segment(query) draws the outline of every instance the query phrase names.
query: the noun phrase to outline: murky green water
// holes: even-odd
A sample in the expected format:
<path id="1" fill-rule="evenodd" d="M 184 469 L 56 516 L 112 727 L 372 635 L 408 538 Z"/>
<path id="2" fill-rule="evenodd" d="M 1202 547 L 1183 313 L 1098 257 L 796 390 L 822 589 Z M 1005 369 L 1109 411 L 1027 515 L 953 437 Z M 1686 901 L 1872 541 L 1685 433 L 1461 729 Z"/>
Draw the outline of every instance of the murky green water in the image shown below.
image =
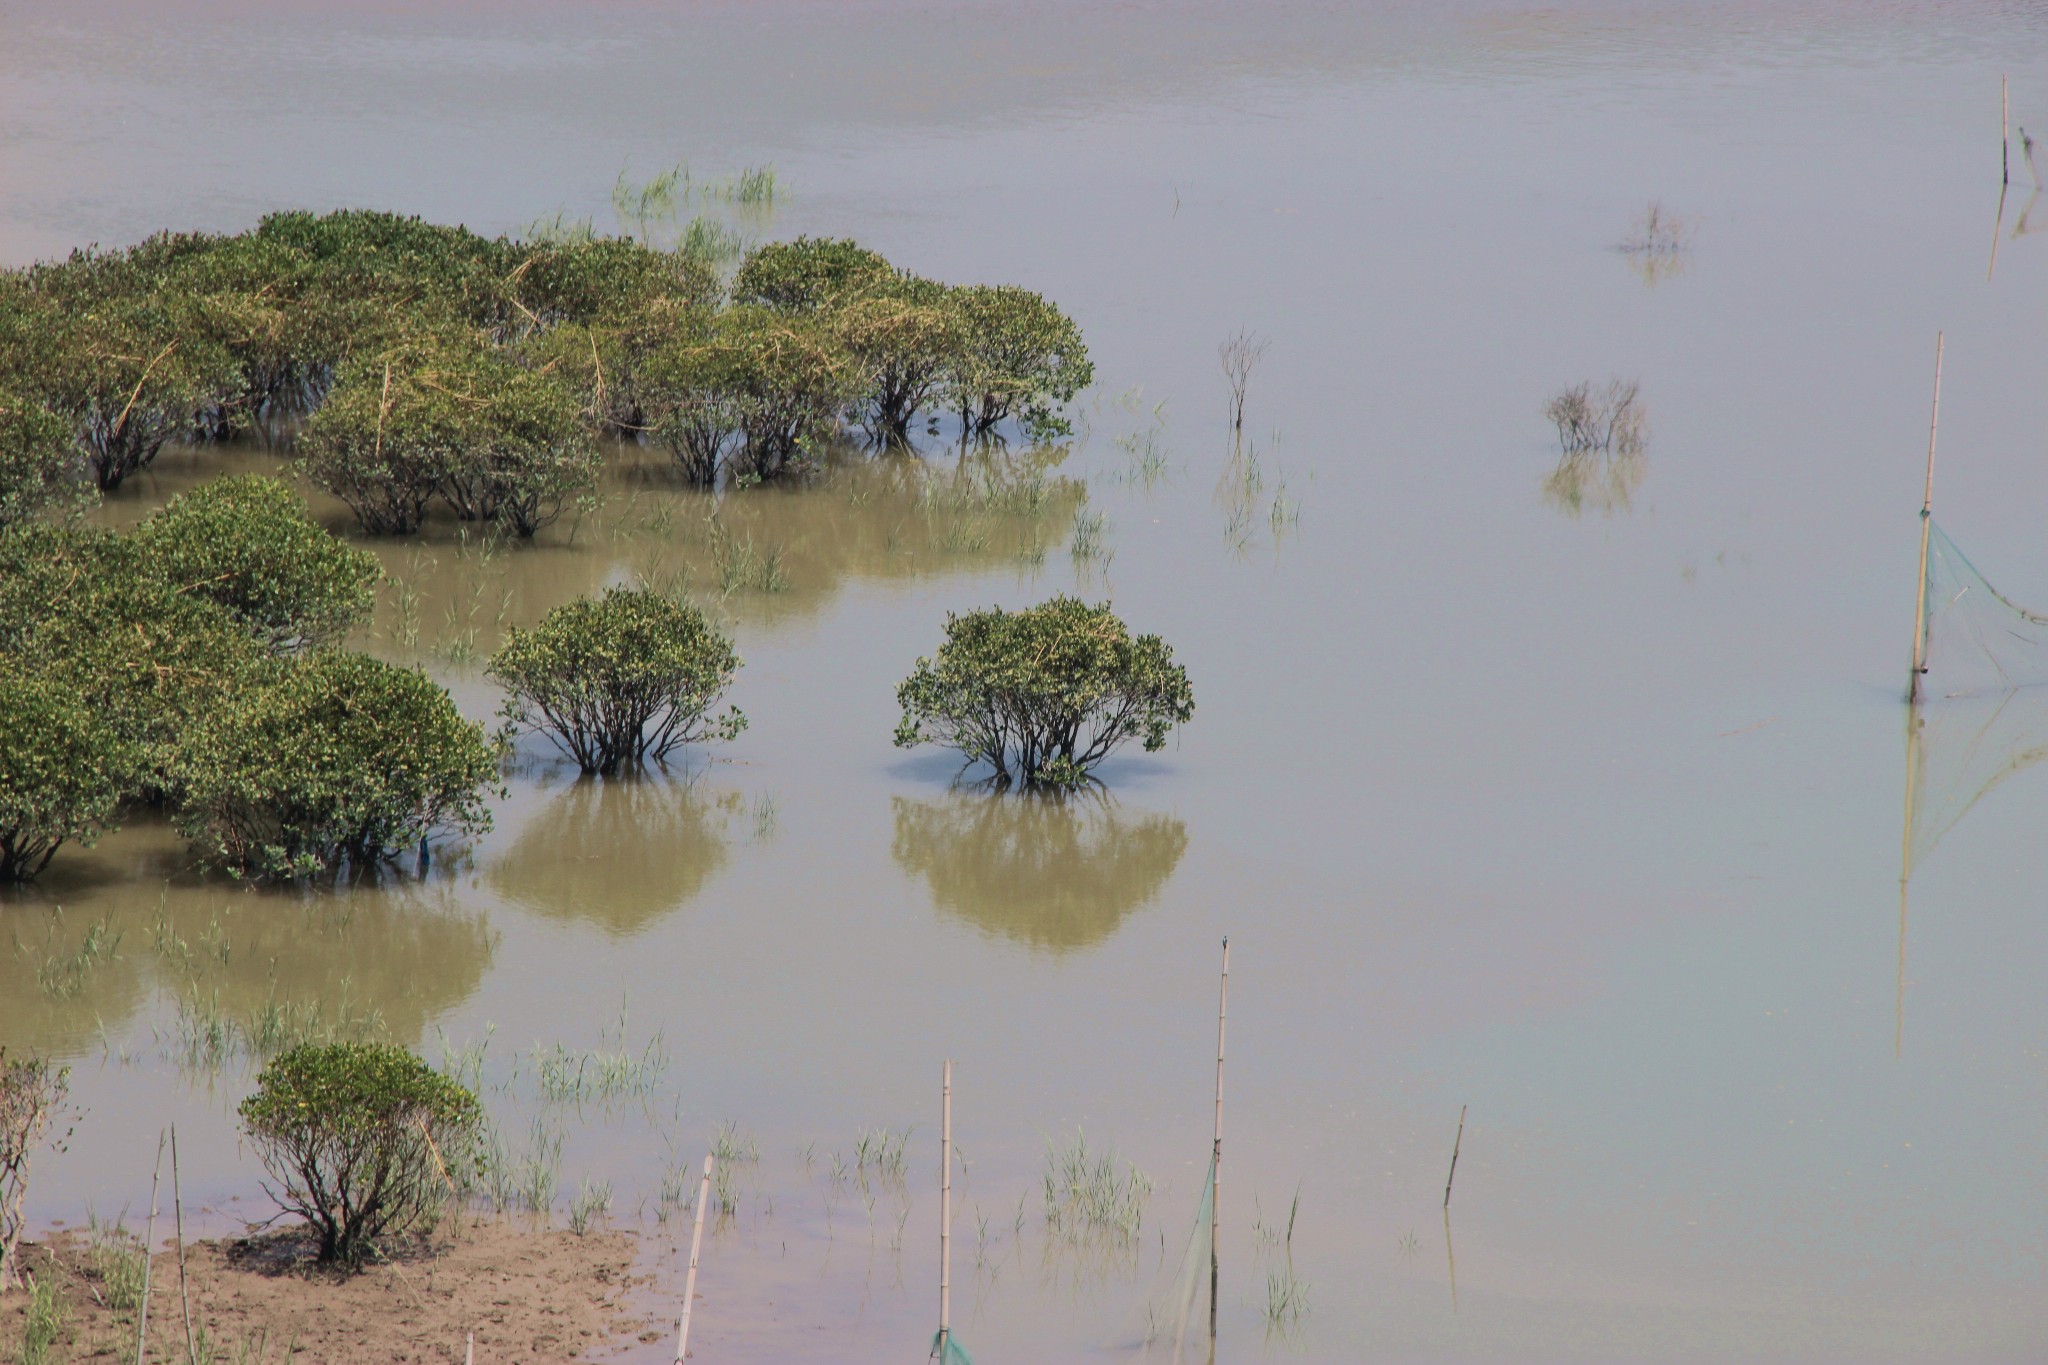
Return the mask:
<path id="1" fill-rule="evenodd" d="M 1937 501 L 1944 524 L 2001 588 L 2046 604 L 2048 235 L 2014 235 L 2033 183 L 2017 159 L 1992 278 L 2000 72 L 2020 125 L 2048 130 L 2048 33 L 2025 7 L 1971 4 L 1343 8 L 787 5 L 542 10 L 0 11 L 0 256 L 15 262 L 168 226 L 242 227 L 273 206 L 383 205 L 501 232 L 561 208 L 601 220 L 619 167 L 775 165 L 789 191 L 770 230 L 849 233 L 927 275 L 1029 284 L 1078 316 L 1104 381 L 1063 460 L 960 471 L 944 449 L 711 503 L 671 488 L 653 456 L 620 455 L 599 508 L 522 549 L 462 542 L 450 527 L 377 548 L 390 572 L 371 647 L 430 667 L 478 718 L 496 705 L 479 669 L 501 630 L 612 580 L 684 581 L 737 632 L 747 734 L 672 783 L 590 788 L 530 750 L 487 839 L 390 890 L 296 899 L 194 880 L 167 830 L 134 825 L 0 905 L 0 1040 L 70 1055 L 86 1118 L 36 1186 L 48 1217 L 143 1205 L 155 1130 L 176 1119 L 212 1226 L 264 1203 L 230 1120 L 249 1068 L 209 1019 L 317 1006 L 424 1048 L 473 1046 L 515 1156 L 536 1113 L 564 1137 L 560 1203 L 597 1178 L 653 1240 L 663 1167 L 692 1164 L 727 1119 L 758 1139 L 734 1220 L 710 1241 L 692 1347 L 706 1360 L 871 1360 L 923 1352 L 935 1315 L 936 1094 L 942 1058 L 956 1060 L 958 1330 L 983 1361 L 1106 1357 L 1191 1219 L 1209 1143 L 1217 940 L 1233 948 L 1221 1358 L 2032 1360 L 2048 1345 L 2048 1016 L 2037 848 L 2048 788 L 2024 769 L 1966 811 L 1900 890 L 1907 646 L 1933 332 L 1948 332 Z M 1106 798 L 1054 808 L 950 790 L 951 762 L 892 749 L 893 689 L 950 611 L 1076 588 L 1173 641 L 1197 687 L 1198 717 L 1162 755 L 1117 762 Z M 1157 1181 L 1134 1249 L 1061 1250 L 1042 1226 L 1043 1147 L 1082 1128 Z M 1650 440 L 1639 469 L 1560 471 L 1543 404 L 1568 383 L 1639 378 Z M 1257 469 L 1231 468 L 1216 345 L 1241 325 L 1271 338 L 1248 395 Z M 215 470 L 273 465 L 260 450 L 171 454 L 105 512 L 122 522 Z M 1311 1310 L 1290 1334 L 1267 1332 L 1265 1241 L 1300 1188 L 1293 1255 Z M 1681 269 L 1645 276 L 1616 247 L 1653 197 L 1694 227 Z M 905 1181 L 834 1179 L 865 1128 L 914 1126 Z M 615 1060 L 611 1102 L 563 1103 L 560 1045 Z M 1459 1106 L 1470 1105 L 1453 1205 L 1454 1305 L 1441 1197 Z M 1070 554 L 1076 509 L 1105 518 L 1107 558 Z M 100 922 L 112 954 L 51 966 Z"/>

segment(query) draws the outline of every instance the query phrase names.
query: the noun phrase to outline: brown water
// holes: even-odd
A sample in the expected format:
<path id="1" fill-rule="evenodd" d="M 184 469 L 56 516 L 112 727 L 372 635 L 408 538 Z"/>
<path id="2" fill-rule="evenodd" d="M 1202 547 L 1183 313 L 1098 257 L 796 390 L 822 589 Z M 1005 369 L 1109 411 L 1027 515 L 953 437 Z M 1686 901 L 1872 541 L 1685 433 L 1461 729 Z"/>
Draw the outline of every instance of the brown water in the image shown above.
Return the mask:
<path id="1" fill-rule="evenodd" d="M 282 1005 L 377 1023 L 432 1055 L 482 1041 L 486 1095 L 516 1155 L 536 1113 L 564 1136 L 559 1207 L 593 1178 L 664 1247 L 658 1187 L 729 1119 L 759 1141 L 734 1218 L 707 1249 L 693 1348 L 707 1361 L 914 1358 L 934 1326 L 937 1073 L 956 1060 L 959 1337 L 983 1361 L 1107 1358 L 1190 1223 L 1209 1141 L 1217 940 L 1233 947 L 1221 1358 L 2031 1360 L 2048 1347 L 2048 1033 L 2037 851 L 2048 787 L 2023 770 L 1967 810 L 1900 891 L 1907 646 L 1933 332 L 1948 331 L 1937 500 L 1944 525 L 2001 588 L 2043 604 L 2048 248 L 2017 152 L 1992 275 L 2000 72 L 2018 124 L 2048 130 L 2048 29 L 2027 5 L 918 5 L 300 8 L 0 10 L 0 258 L 17 261 L 170 226 L 241 227 L 278 205 L 376 204 L 504 232 L 558 208 L 608 221 L 612 180 L 687 158 L 701 174 L 772 160 L 789 191 L 765 231 L 850 233 L 925 274 L 1037 287 L 1081 320 L 1103 380 L 1064 459 L 961 472 L 942 449 L 712 503 L 669 486 L 653 456 L 620 455 L 600 507 L 521 548 L 465 542 L 448 526 L 378 549 L 391 573 L 369 647 L 429 666 L 480 719 L 497 704 L 480 668 L 500 630 L 610 581 L 683 582 L 737 632 L 748 732 L 669 782 L 590 788 L 530 749 L 486 839 L 387 890 L 295 898 L 194 880 L 167 830 L 133 826 L 1 904 L 0 1041 L 68 1054 L 86 1117 L 35 1188 L 45 1218 L 143 1205 L 155 1130 L 172 1118 L 188 1133 L 186 1187 L 219 1212 L 261 1208 L 255 1163 L 231 1138 L 247 1059 L 209 1057 L 192 1021 Z M 1170 639 L 1194 677 L 1199 713 L 1163 754 L 1113 763 L 1107 797 L 1056 807 L 951 790 L 951 761 L 892 749 L 893 688 L 953 610 L 1075 589 Z M 1133 1255 L 1061 1251 L 1039 1215 L 1044 1145 L 1081 1127 L 1157 1180 Z M 1566 384 L 1639 378 L 1651 435 L 1638 467 L 1560 469 L 1542 405 Z M 542 1102 L 554 1046 L 643 1058 L 652 1081 L 607 1105 Z M 1215 346 L 1241 325 L 1272 339 L 1249 391 L 1257 470 L 1230 466 Z M 1267 1331 L 1264 1242 L 1300 1188 L 1293 1256 L 1311 1311 L 1289 1334 Z M 126 521 L 213 470 L 274 465 L 262 451 L 173 453 L 105 513 Z M 1654 197 L 1694 228 L 1679 269 L 1656 270 L 1614 249 Z M 915 1125 L 904 1184 L 834 1180 L 864 1128 Z M 104 919 L 116 951 L 68 977 L 45 964 Z M 1442 1186 L 1460 1105 L 1470 1105 L 1453 1204 L 1454 1302 Z M 1070 553 L 1076 511 L 1106 519 L 1108 557 Z M 1978 754 L 1921 771 L 1999 772 Z"/>

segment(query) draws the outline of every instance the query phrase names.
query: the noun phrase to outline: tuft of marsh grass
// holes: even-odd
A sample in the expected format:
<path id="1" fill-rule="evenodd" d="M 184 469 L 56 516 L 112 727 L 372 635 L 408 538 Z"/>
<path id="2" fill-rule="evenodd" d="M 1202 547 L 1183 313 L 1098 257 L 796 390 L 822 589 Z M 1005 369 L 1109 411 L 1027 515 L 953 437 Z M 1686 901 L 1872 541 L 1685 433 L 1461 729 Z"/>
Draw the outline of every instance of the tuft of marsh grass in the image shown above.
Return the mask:
<path id="1" fill-rule="evenodd" d="M 790 585 L 784 563 L 786 554 L 781 546 L 773 546 L 757 549 L 750 532 L 744 539 L 736 540 L 714 523 L 710 546 L 722 594 L 728 596 L 741 591 L 753 591 L 772 594 L 786 592 Z"/>
<path id="2" fill-rule="evenodd" d="M 732 1167 L 724 1164 L 714 1164 L 712 1195 L 716 1211 L 723 1216 L 730 1216 L 736 1212 L 739 1195 L 736 1176 Z"/>
<path id="3" fill-rule="evenodd" d="M 1311 1283 L 1295 1277 L 1291 1264 L 1268 1271 L 1267 1282 L 1266 1320 L 1271 1327 L 1291 1327 L 1308 1313 Z"/>
<path id="4" fill-rule="evenodd" d="M 88 1208 L 88 1261 L 100 1282 L 100 1293 L 107 1308 L 117 1316 L 132 1317 L 141 1305 L 147 1259 L 141 1241 L 118 1220 L 112 1224 L 104 1223 Z"/>
<path id="5" fill-rule="evenodd" d="M 756 797 L 752 805 L 753 831 L 753 842 L 765 842 L 773 838 L 779 830 L 779 803 L 773 795 L 761 794 Z"/>
<path id="6" fill-rule="evenodd" d="M 629 228 L 642 243 L 651 245 L 655 228 L 673 223 L 689 191 L 689 173 L 686 165 L 679 163 L 639 184 L 629 180 L 627 169 L 622 167 L 612 191 L 612 204 L 622 229 Z"/>
<path id="7" fill-rule="evenodd" d="M 871 1173 L 900 1180 L 907 1170 L 907 1145 L 912 1129 L 906 1128 L 900 1132 L 884 1127 L 864 1130 L 857 1137 L 854 1154 L 856 1171 L 863 1176 Z"/>
<path id="8" fill-rule="evenodd" d="M 559 1042 L 546 1046 L 536 1045 L 532 1054 L 541 1101 L 562 1104 L 605 1103 L 624 1098 L 645 1097 L 657 1086 L 670 1061 L 663 1036 L 658 1032 L 637 1055 L 624 1049 L 610 1050 L 602 1047 L 576 1051 Z"/>
<path id="9" fill-rule="evenodd" d="M 744 254 L 745 241 L 737 230 L 709 215 L 700 214 L 693 217 L 682 233 L 676 248 L 678 253 L 716 270 L 735 262 Z"/>
<path id="10" fill-rule="evenodd" d="M 588 217 L 571 219 L 564 207 L 549 215 L 533 220 L 519 234 L 524 240 L 551 245 L 586 245 L 598 240 L 593 220 Z"/>
<path id="11" fill-rule="evenodd" d="M 64 1305 L 58 1294 L 54 1277 L 46 1275 L 34 1279 L 29 1283 L 19 1357 L 24 1365 L 43 1365 L 52 1359 L 51 1349 L 63 1334 L 65 1318 Z"/>
<path id="12" fill-rule="evenodd" d="M 115 958 L 123 934 L 104 917 L 89 924 L 77 946 L 68 950 L 57 945 L 57 931 L 63 915 L 60 910 L 51 920 L 35 973 L 36 985 L 52 1000 L 68 1000 L 81 993 L 98 966 Z M 31 956 L 33 952 L 17 939 L 15 945 L 18 956 Z"/>
<path id="13" fill-rule="evenodd" d="M 576 1236 L 583 1236 L 608 1215 L 613 1200 L 612 1189 L 609 1180 L 601 1180 L 594 1183 L 586 1179 L 571 1203 L 569 1218 L 570 1229 Z"/>
<path id="14" fill-rule="evenodd" d="M 711 1146 L 711 1153 L 718 1164 L 743 1163 L 751 1164 L 759 1161 L 759 1148 L 755 1139 L 738 1128 L 736 1121 L 728 1120 L 721 1123 L 714 1134 Z"/>
<path id="15" fill-rule="evenodd" d="M 1049 1231 L 1073 1240 L 1105 1237 L 1123 1244 L 1136 1241 L 1142 1222 L 1143 1208 L 1154 1186 L 1149 1177 L 1127 1160 L 1120 1164 L 1114 1150 L 1091 1153 L 1083 1132 L 1077 1130 L 1072 1142 L 1060 1147 L 1048 1142 L 1044 1180 L 1045 1218 Z"/>
<path id="16" fill-rule="evenodd" d="M 1147 489 L 1154 487 L 1166 476 L 1171 466 L 1169 454 L 1161 443 L 1158 430 L 1155 428 L 1114 438 L 1112 443 L 1126 457 L 1125 480 Z"/>
<path id="17" fill-rule="evenodd" d="M 495 1024 L 487 1024 L 484 1037 L 480 1041 L 460 1045 L 453 1043 L 444 1030 L 437 1027 L 441 1050 L 441 1074 L 475 1094 L 480 1094 L 482 1089 L 484 1060 L 495 1029 Z"/>
<path id="18" fill-rule="evenodd" d="M 204 993 L 195 989 L 181 998 L 167 1038 L 158 1033 L 173 1060 L 186 1069 L 213 1072 L 237 1060 L 260 1062 L 301 1044 L 367 1040 L 383 1037 L 385 1025 L 380 1011 L 358 1012 L 349 999 L 345 980 L 339 1001 L 331 1014 L 317 1001 L 280 1001 L 274 996 L 242 1016 L 231 1015 L 222 1008 L 217 988 Z"/>
<path id="19" fill-rule="evenodd" d="M 556 1194 L 563 1141 L 562 1132 L 548 1127 L 541 1119 L 534 1119 L 526 1149 L 511 1171 L 510 1188 L 515 1198 L 506 1203 L 551 1220 Z"/>
<path id="20" fill-rule="evenodd" d="M 758 166 L 749 166 L 719 181 L 709 182 L 701 193 L 703 198 L 750 206 L 768 206 L 774 203 L 777 191 L 777 179 L 773 164 Z"/>
<path id="21" fill-rule="evenodd" d="M 1311 1284 L 1298 1278 L 1294 1269 L 1291 1244 L 1301 1203 L 1301 1189 L 1297 1186 L 1285 1224 L 1280 1228 L 1268 1227 L 1263 1221 L 1262 1213 L 1255 1213 L 1254 1224 L 1255 1241 L 1263 1258 L 1270 1258 L 1276 1251 L 1281 1259 L 1278 1265 L 1268 1265 L 1267 1277 L 1266 1321 L 1269 1329 L 1289 1329 L 1308 1313 Z"/>
<path id="22" fill-rule="evenodd" d="M 1090 565 L 1106 565 L 1114 554 L 1108 544 L 1110 525 L 1103 514 L 1083 507 L 1075 510 L 1072 523 L 1069 546 L 1070 555 L 1077 564 Z"/>

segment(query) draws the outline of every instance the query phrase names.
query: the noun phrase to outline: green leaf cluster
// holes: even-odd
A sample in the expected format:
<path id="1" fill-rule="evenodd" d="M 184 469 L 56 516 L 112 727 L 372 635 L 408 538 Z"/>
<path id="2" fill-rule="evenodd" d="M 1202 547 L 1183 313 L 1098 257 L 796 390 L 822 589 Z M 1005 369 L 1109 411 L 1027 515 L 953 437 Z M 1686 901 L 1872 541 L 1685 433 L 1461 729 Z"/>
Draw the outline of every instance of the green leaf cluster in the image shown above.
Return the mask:
<path id="1" fill-rule="evenodd" d="M 599 598 L 582 598 L 554 609 L 532 630 L 514 629 L 488 666 L 489 674 L 508 690 L 503 712 L 506 739 L 534 731 L 545 735 L 586 773 L 604 775 L 661 761 L 682 744 L 736 737 L 746 726 L 745 716 L 732 707 L 716 717 L 707 714 L 729 685 L 741 662 L 730 640 L 709 624 L 699 610 L 654 592 L 613 588 Z"/>
<path id="2" fill-rule="evenodd" d="M 118 734 L 98 717 L 77 691 L 49 673 L 23 668 L 17 660 L 0 661 L 0 882 L 30 880 L 42 871 L 60 845 L 68 841 L 89 845 L 115 821 L 121 793 L 131 779 L 135 755 Z"/>
<path id="3" fill-rule="evenodd" d="M 353 860 L 362 866 L 416 841 L 436 823 L 472 829 L 484 818 L 480 794 L 494 773 L 494 752 L 478 727 L 461 723 L 444 688 L 365 658 L 321 650 L 366 616 L 376 562 L 313 524 L 294 494 L 271 479 L 226 479 L 179 498 L 130 534 L 36 520 L 0 533 L 0 881 L 33 878 L 66 841 L 89 842 L 134 801 L 172 808 L 202 853 L 253 875 L 290 878 Z"/>
<path id="4" fill-rule="evenodd" d="M 751 481 L 775 477 L 801 460 L 805 452 L 832 433 L 838 414 L 857 393 L 851 362 L 826 325 L 810 315 L 780 313 L 753 305 L 738 305 L 703 319 L 701 325 L 650 352 L 637 368 L 637 392 L 653 436 L 669 450 L 690 482 L 708 486 L 723 472 Z"/>
<path id="5" fill-rule="evenodd" d="M 475 1161 L 484 1122 L 476 1094 L 436 1072 L 410 1050 L 380 1043 L 305 1044 L 278 1055 L 259 1074 L 256 1090 L 238 1106 L 242 1128 L 275 1183 L 267 1187 L 282 1209 L 304 1220 L 319 1238 L 319 1259 L 352 1267 L 371 1252 L 379 1238 L 400 1234 L 432 1218 Z"/>
<path id="6" fill-rule="evenodd" d="M 857 373 L 850 413 L 878 441 L 904 441 L 917 414 L 941 409 L 958 414 L 964 438 L 991 439 L 1005 421 L 1015 421 L 1031 440 L 1049 439 L 1071 431 L 1063 410 L 1093 379 L 1093 367 L 1075 323 L 1041 295 L 1013 286 L 949 286 L 896 269 L 878 255 L 848 240 L 800 238 L 759 248 L 743 262 L 732 285 L 734 303 L 824 319 Z"/>
<path id="7" fill-rule="evenodd" d="M 484 799 L 498 775 L 498 754 L 480 726 L 461 718 L 446 690 L 420 673 L 352 652 L 322 651 L 265 662 L 246 685 L 187 728 L 178 754 L 179 827 L 203 859 L 234 874 L 281 880 L 350 872 L 364 877 L 418 846 L 440 827 L 473 834 L 489 828 L 490 815 Z"/>
<path id="8" fill-rule="evenodd" d="M 574 393 L 551 376 L 520 365 L 504 354 L 460 338 L 410 343 L 387 353 L 359 358 L 345 366 L 327 399 L 306 423 L 299 440 L 300 465 L 310 479 L 348 504 L 365 530 L 380 535 L 417 531 L 437 496 L 465 520 L 492 522 L 525 539 L 556 518 L 569 497 L 595 483 L 601 463 Z"/>
<path id="9" fill-rule="evenodd" d="M 1000 783 L 1016 778 L 1028 786 L 1075 787 L 1087 782 L 1090 770 L 1123 744 L 1136 738 L 1147 752 L 1160 749 L 1172 727 L 1191 719 L 1195 702 L 1186 673 L 1158 635 L 1134 636 L 1106 605 L 1095 607 L 1062 595 L 1039 606 L 1015 612 L 997 608 L 947 616 L 946 637 L 935 657 L 921 658 L 897 692 L 902 715 L 894 740 L 902 748 L 932 742 L 960 751 L 970 763 L 987 763 Z"/>
<path id="10" fill-rule="evenodd" d="M 149 464 L 169 441 L 219 439 L 308 414 L 306 469 L 376 533 L 413 532 L 438 496 L 459 514 L 530 536 L 598 472 L 592 434 L 649 435 L 669 449 L 692 482 L 755 481 L 783 474 L 850 421 L 878 442 L 904 442 L 919 414 L 958 413 L 964 438 L 991 439 L 1010 421 L 1035 440 L 1067 431 L 1063 411 L 1093 374 L 1076 326 L 1041 296 L 1015 287 L 952 287 L 912 275 L 851 240 L 803 237 L 754 249 L 725 288 L 701 251 L 575 233 L 512 241 L 383 211 L 276 212 L 244 234 L 161 233 L 123 251 L 90 250 L 0 275 L 0 524 L 64 499 L 70 466 L 49 444 L 60 428 L 92 482 L 109 491 Z"/>
<path id="11" fill-rule="evenodd" d="M 135 531 L 135 540 L 156 571 L 182 592 L 216 603 L 268 650 L 279 652 L 336 644 L 349 629 L 368 618 L 381 571 L 375 557 L 338 539 L 312 520 L 301 497 L 278 479 L 251 475 L 220 478 L 176 497 Z"/>
<path id="12" fill-rule="evenodd" d="M 133 758 L 117 796 L 164 799 L 175 784 L 171 774 L 179 739 L 185 728 L 234 689 L 263 652 L 259 642 L 216 602 L 181 590 L 166 577 L 138 539 L 97 528 L 34 522 L 0 533 L 0 655 L 70 691 L 107 736 L 94 743 Z"/>
<path id="13" fill-rule="evenodd" d="M 84 476 L 83 462 L 64 423 L 41 405 L 0 389 L 0 530 L 46 513 L 70 511 L 88 504 L 92 498 L 91 485 Z"/>

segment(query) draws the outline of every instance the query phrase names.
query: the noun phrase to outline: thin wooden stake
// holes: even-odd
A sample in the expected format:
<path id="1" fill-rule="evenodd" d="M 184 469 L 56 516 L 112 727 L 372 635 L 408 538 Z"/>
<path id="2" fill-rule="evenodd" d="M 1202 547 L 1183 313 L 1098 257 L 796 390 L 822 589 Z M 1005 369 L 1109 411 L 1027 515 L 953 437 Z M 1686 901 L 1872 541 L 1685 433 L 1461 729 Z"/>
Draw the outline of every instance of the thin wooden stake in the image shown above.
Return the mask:
<path id="1" fill-rule="evenodd" d="M 143 1365 L 146 1358 L 147 1321 L 153 1260 L 153 1229 L 158 1210 L 158 1195 L 166 1135 L 160 1130 L 158 1152 L 153 1170 L 151 1203 L 145 1236 L 145 1271 L 139 1317 L 138 1332 L 137 1365 Z"/>
<path id="2" fill-rule="evenodd" d="M 1994 230 L 1987 273 L 1987 283 L 1991 282 L 1995 275 L 1995 268 L 2002 228 L 2003 211 L 2009 187 L 2002 185 L 1994 218 Z"/>
<path id="3" fill-rule="evenodd" d="M 1931 500 L 1938 421 L 1944 339 L 1944 333 L 1938 331 L 1929 440 L 1923 500 L 1913 658 L 1908 701 L 1919 701 L 1922 678 L 1926 671 L 1926 621 L 1925 617 L 1931 513 Z"/>
<path id="4" fill-rule="evenodd" d="M 685 1358 L 694 1297 L 694 1286 L 698 1268 L 705 1208 L 709 1198 L 714 1161 L 713 1154 L 707 1154 L 700 1183 L 685 1288 L 685 1296 L 678 1326 L 678 1340 L 675 1358 L 677 1365 L 681 1365 Z"/>
<path id="5" fill-rule="evenodd" d="M 935 1353 L 942 1363 L 946 1360 L 950 1329 L 950 1161 L 952 1149 L 951 1134 L 951 1087 L 952 1065 L 949 1058 L 944 1064 L 942 1088 L 942 1139 L 940 1321 Z"/>
<path id="6" fill-rule="evenodd" d="M 465 1365 L 474 1365 L 474 1332 L 470 1331 L 466 1336 Z"/>
<path id="7" fill-rule="evenodd" d="M 1465 1124 L 1467 1106 L 1461 1105 L 1461 1112 L 1454 1144 L 1454 1149 L 1449 1168 L 1443 1204 L 1447 1212 L 1451 1198 L 1452 1186 L 1462 1141 L 1462 1131 Z"/>
<path id="8" fill-rule="evenodd" d="M 1222 941 L 1222 967 L 1219 1004 L 1218 1050 L 1214 1142 L 1212 1150 L 1211 1201 L 1211 1258 L 1210 1337 L 1213 1344 L 1218 1334 L 1218 1318 L 1220 1275 L 1220 1167 L 1223 1124 L 1223 1086 L 1229 950 L 1227 935 Z"/>
<path id="9" fill-rule="evenodd" d="M 175 1123 L 168 1129 L 173 1169 L 174 1209 L 181 1299 L 188 1356 L 188 1365 L 197 1365 L 191 1321 L 185 1261 L 185 1250 L 182 1233 L 182 1211 L 178 1151 Z"/>
<path id="10" fill-rule="evenodd" d="M 2009 153 L 2010 133 L 2008 77 L 2001 75 L 2002 142 L 2001 146 L 2002 186 L 2009 185 Z"/>
<path id="11" fill-rule="evenodd" d="M 1450 1290 L 1454 1313 L 1458 1312 L 1458 1305 L 1455 1272 L 1455 1259 L 1451 1233 L 1451 1227 L 1447 1203 L 1443 1211 Z"/>

